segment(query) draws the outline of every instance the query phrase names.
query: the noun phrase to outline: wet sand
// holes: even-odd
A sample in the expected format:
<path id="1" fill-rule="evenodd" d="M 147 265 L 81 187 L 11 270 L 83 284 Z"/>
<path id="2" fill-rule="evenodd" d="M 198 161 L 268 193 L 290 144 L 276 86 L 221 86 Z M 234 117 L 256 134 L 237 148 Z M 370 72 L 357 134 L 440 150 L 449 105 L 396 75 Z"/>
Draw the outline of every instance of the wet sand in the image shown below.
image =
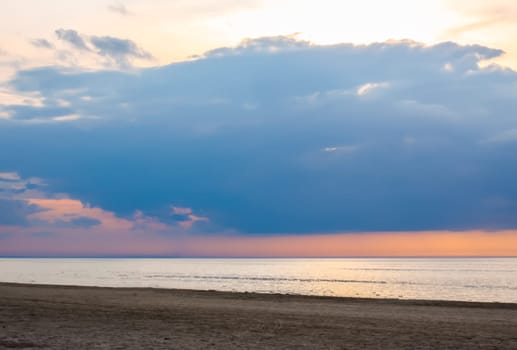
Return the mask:
<path id="1" fill-rule="evenodd" d="M 73 287 L 6 284 L 0 284 L 0 349 L 517 349 L 517 304 L 382 300 L 240 293 L 154 289 Z"/>

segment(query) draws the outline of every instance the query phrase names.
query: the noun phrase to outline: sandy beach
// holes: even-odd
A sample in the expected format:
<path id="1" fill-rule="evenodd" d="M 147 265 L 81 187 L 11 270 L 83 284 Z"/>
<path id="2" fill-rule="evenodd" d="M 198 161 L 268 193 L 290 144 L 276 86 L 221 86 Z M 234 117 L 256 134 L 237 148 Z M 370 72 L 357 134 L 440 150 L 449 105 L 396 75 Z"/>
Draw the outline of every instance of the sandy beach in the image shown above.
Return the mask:
<path id="1" fill-rule="evenodd" d="M 310 297 L 303 296 L 154 289 L 73 287 L 9 284 L 0 284 L 0 349 L 7 349 L 517 349 L 517 304 L 467 303 L 461 302 L 411 301 Z"/>

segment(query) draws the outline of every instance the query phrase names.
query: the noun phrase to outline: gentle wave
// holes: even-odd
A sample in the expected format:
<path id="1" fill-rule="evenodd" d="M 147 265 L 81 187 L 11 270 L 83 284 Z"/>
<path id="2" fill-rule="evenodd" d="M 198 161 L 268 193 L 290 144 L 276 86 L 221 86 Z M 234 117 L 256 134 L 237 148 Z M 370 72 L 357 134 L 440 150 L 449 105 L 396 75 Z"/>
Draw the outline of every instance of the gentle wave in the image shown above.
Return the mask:
<path id="1" fill-rule="evenodd" d="M 273 277 L 231 276 L 205 275 L 164 274 L 155 274 L 151 275 L 145 275 L 144 278 L 149 279 L 166 279 L 189 280 L 221 280 L 244 281 L 260 281 L 283 282 L 312 283 L 351 283 L 374 284 L 410 285 L 421 286 L 441 286 L 445 287 L 451 285 L 443 284 L 428 283 L 405 281 L 398 281 L 370 280 L 338 279 L 312 278 L 295 278 Z M 485 289 L 517 290 L 517 287 L 498 285 L 461 285 L 462 288 Z"/>
<path id="2" fill-rule="evenodd" d="M 497 272 L 510 273 L 514 272 L 517 273 L 517 270 L 511 269 L 513 270 L 491 269 L 451 269 L 447 268 L 441 269 L 434 268 L 430 269 L 422 268 L 415 269 L 405 268 L 343 268 L 340 270 L 351 271 L 396 271 L 419 272 L 423 271 L 428 272 L 488 272 L 492 273 Z"/>
<path id="3" fill-rule="evenodd" d="M 254 277 L 232 276 L 194 275 L 182 275 L 160 274 L 158 275 L 146 275 L 143 277 L 152 279 L 159 278 L 188 279 L 211 280 L 218 280 L 259 281 L 288 282 L 305 282 L 312 283 L 310 282 L 319 283 L 323 282 L 328 283 L 356 283 L 379 284 L 385 284 L 389 282 L 383 281 L 359 280 L 337 279 L 306 278 L 292 278 L 270 277 Z"/>

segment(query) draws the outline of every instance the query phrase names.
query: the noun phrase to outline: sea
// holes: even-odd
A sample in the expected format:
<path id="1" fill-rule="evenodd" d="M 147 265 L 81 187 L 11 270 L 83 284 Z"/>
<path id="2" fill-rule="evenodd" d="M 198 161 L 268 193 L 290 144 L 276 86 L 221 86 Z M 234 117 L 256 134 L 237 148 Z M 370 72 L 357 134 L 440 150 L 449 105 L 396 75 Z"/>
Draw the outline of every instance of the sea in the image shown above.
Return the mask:
<path id="1" fill-rule="evenodd" d="M 10 282 L 61 285 L 127 287 L 143 287 L 290 294 L 347 297 L 469 301 L 517 303 L 517 258 L 369 258 L 309 259 L 167 259 L 121 258 L 99 259 L 87 258 L 61 259 L 5 258 L 0 260 L 0 282 Z"/>

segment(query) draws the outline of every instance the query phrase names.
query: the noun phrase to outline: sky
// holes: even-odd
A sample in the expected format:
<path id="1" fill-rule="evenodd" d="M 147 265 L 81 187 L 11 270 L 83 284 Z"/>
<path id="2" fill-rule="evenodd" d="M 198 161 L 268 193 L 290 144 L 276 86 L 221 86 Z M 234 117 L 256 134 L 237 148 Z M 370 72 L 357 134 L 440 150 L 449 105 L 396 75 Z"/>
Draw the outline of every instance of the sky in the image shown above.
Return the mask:
<path id="1" fill-rule="evenodd" d="M 268 256 L 517 256 L 517 43 L 517 4 L 514 0 L 366 1 L 297 0 L 181 0 L 71 1 L 3 0 L 0 15 L 0 256 Z"/>

